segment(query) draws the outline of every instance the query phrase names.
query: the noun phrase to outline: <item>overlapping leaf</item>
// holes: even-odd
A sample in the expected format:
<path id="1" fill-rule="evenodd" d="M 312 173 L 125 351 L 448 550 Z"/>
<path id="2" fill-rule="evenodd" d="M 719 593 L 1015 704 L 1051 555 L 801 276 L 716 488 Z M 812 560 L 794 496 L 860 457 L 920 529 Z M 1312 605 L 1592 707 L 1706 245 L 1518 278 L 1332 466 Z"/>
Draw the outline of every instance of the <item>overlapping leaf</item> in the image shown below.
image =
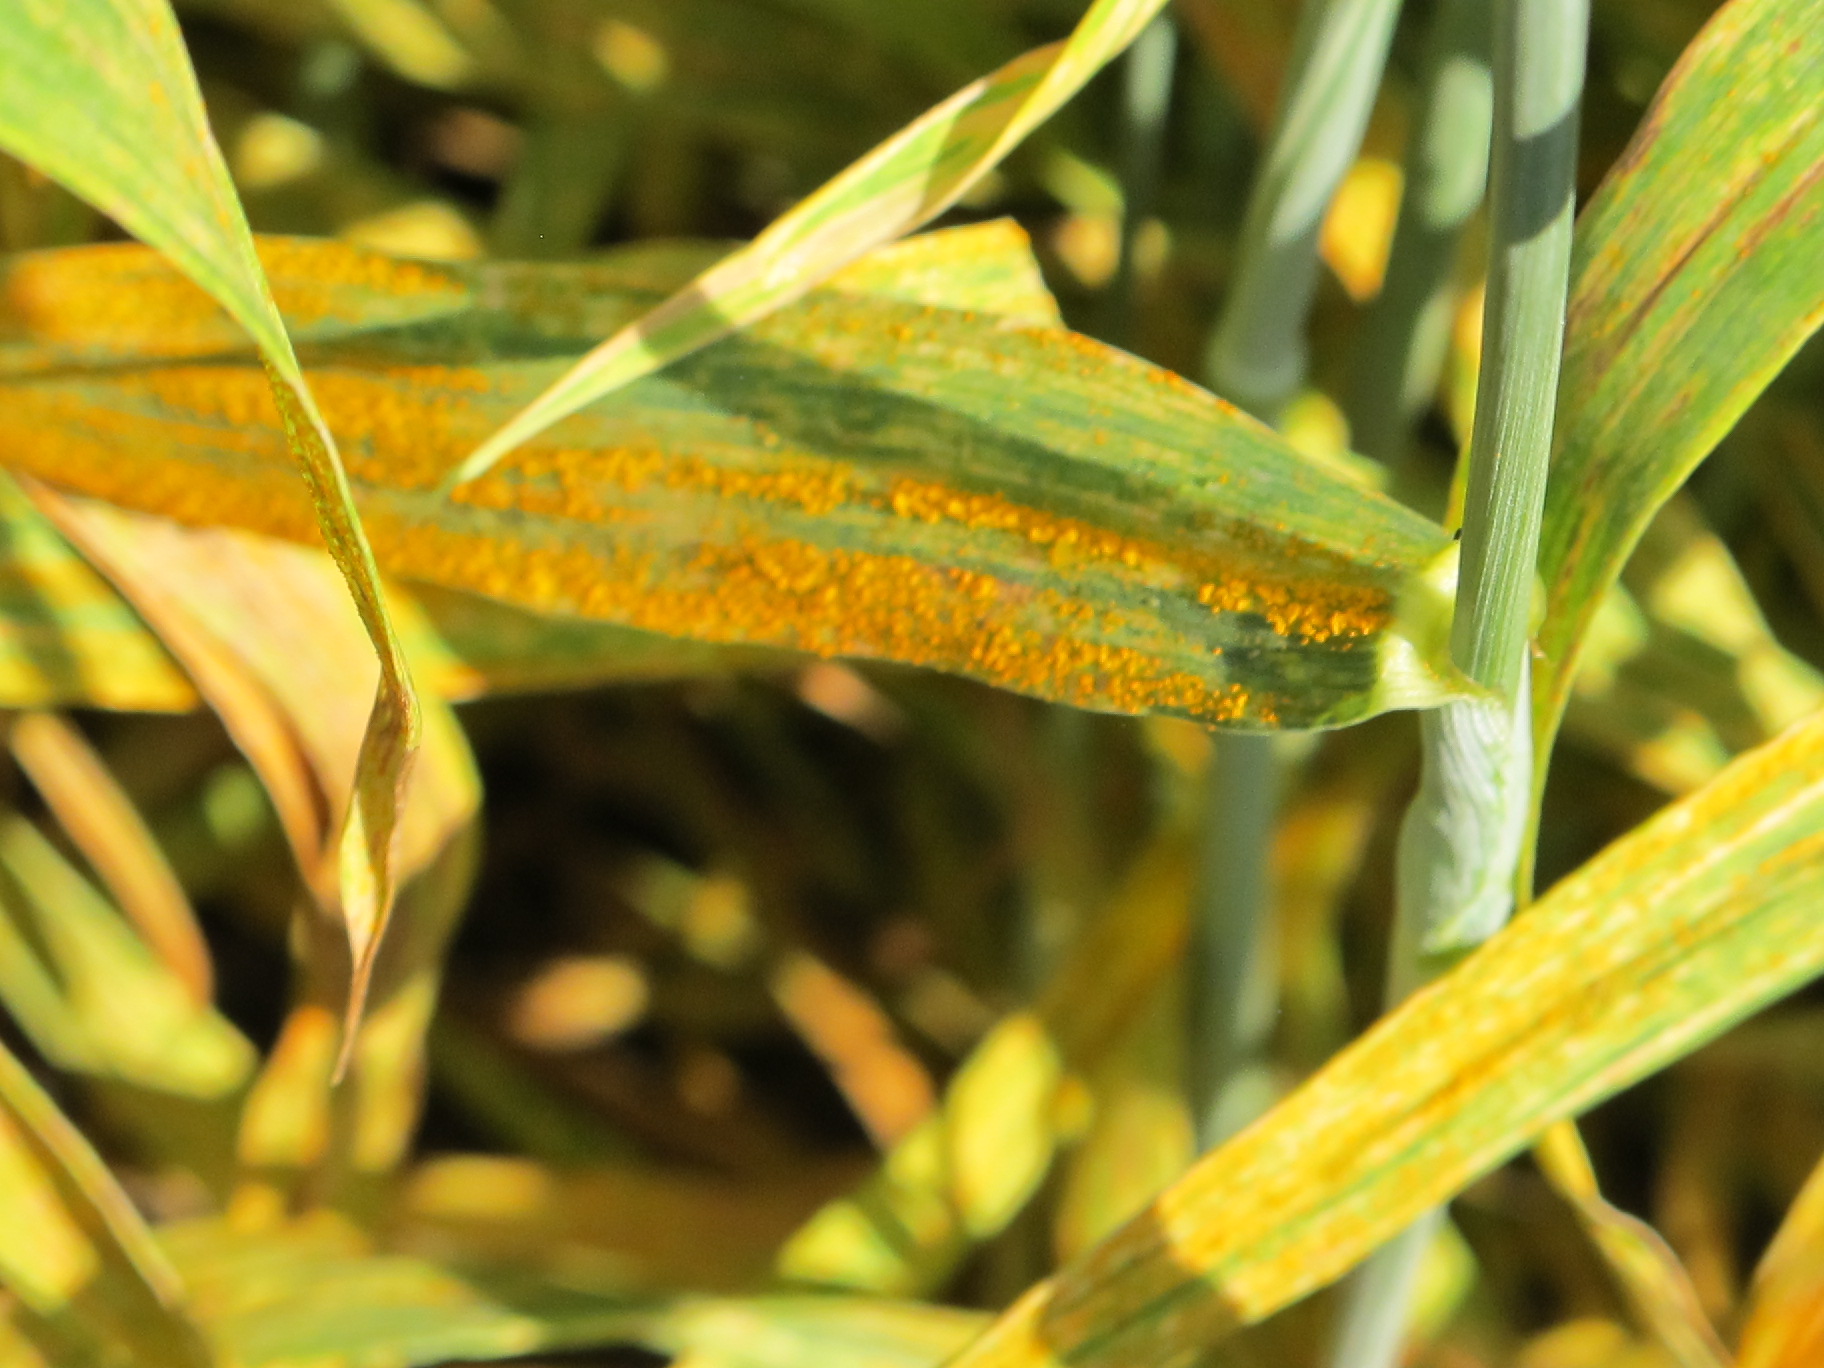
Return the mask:
<path id="1" fill-rule="evenodd" d="M 1563 711 L 1578 653 L 1603 596 L 1654 515 L 1824 317 L 1824 31 L 1809 0 L 1735 0 L 1718 13 L 1669 77 L 1637 134 L 1578 224 L 1553 461 L 1539 558 L 1548 601 L 1539 641 L 1546 654 L 1535 671 L 1535 727 L 1542 755 Z"/>
<path id="2" fill-rule="evenodd" d="M 693 280 L 658 308 L 621 328 L 538 394 L 534 401 L 460 463 L 452 479 L 475 480 L 512 449 L 578 409 L 790 303 L 872 249 L 918 229 L 949 207 L 1141 32 L 1165 0 L 1096 0 L 1069 39 L 1028 53 L 960 91 L 890 138 L 777 220 L 759 238 Z"/>
<path id="3" fill-rule="evenodd" d="M 331 421 L 346 434 L 355 491 L 388 570 L 531 608 L 714 642 L 880 658 L 946 670 L 1039 696 L 1104 710 L 1166 712 L 1245 727 L 1338 725 L 1389 707 L 1432 705 L 1455 692 L 1440 640 L 1441 598 L 1430 581 L 1448 547 L 1441 530 L 1298 455 L 1269 431 L 1173 376 L 1054 327 L 1030 326 L 1032 291 L 1015 286 L 995 317 L 931 305 L 930 253 L 959 255 L 958 245 L 905 249 L 638 385 L 615 404 L 575 417 L 451 500 L 435 489 L 444 462 L 560 369 L 591 335 L 640 309 L 656 258 L 640 253 L 597 265 L 429 269 L 331 245 L 288 242 L 264 249 Z M 222 349 L 220 328 L 152 258 L 125 248 L 40 256 L 15 265 L 10 281 L 11 341 L 0 353 L 0 432 L 12 462 L 49 480 L 129 506 L 307 540 L 311 511 L 287 478 L 256 368 Z M 100 326 L 95 295 L 129 277 L 158 305 L 157 322 Z"/>
<path id="4" fill-rule="evenodd" d="M 334 441 L 308 388 L 255 253 L 252 237 L 216 143 L 168 0 L 36 0 L 8 11 L 0 54 L 0 145 L 56 178 L 164 253 L 248 332 L 258 347 L 268 402 L 256 419 L 283 435 L 309 490 L 313 521 L 343 573 L 380 664 L 380 676 L 343 836 L 340 898 L 352 950 L 357 1005 L 394 896 L 391 851 L 398 798 L 417 742 L 418 714 L 409 668 L 390 622 L 374 561 L 356 515 Z M 114 312 L 137 310 L 143 301 L 121 294 L 109 303 Z"/>
<path id="5" fill-rule="evenodd" d="M 1710 784 L 1621 839 L 1442 980 L 1414 996 L 1255 1126 L 1207 1158 L 1122 1231 L 1023 1298 L 990 1333 L 955 1361 L 957 1368 L 1189 1362 L 1222 1331 L 1260 1319 L 1324 1283 L 1545 1129 L 1695 1048 L 1755 1009 L 1824 971 L 1824 928 L 1814 913 L 1824 890 L 1824 718 L 1819 716 L 1741 759 Z"/>

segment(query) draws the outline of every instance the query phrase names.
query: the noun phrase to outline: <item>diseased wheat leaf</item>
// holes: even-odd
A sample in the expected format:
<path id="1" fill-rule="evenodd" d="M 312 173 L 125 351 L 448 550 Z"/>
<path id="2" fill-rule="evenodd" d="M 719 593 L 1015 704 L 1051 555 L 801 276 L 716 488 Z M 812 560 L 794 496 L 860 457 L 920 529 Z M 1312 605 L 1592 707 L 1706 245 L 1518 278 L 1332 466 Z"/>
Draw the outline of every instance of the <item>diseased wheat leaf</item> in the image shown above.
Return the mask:
<path id="1" fill-rule="evenodd" d="M 537 393 L 536 398 L 455 467 L 452 480 L 476 480 L 508 452 L 571 413 L 790 303 L 872 249 L 914 231 L 948 208 L 1140 33 L 1164 5 L 1164 0 L 1096 0 L 1068 40 L 1032 51 L 960 91 L 888 139 L 777 220 L 755 240 L 691 281 L 659 307 L 621 328 Z"/>
<path id="2" fill-rule="evenodd" d="M 409 666 L 391 625 L 372 554 L 359 523 L 334 441 L 306 383 L 259 264 L 249 227 L 213 136 L 169 0 L 30 0 L 8 8 L 0 32 L 0 145 L 65 184 L 166 255 L 240 324 L 258 345 L 263 383 L 271 399 L 255 420 L 282 434 L 311 494 L 312 520 L 342 571 L 380 663 L 380 676 L 343 836 L 340 897 L 353 957 L 355 1013 L 394 896 L 391 851 L 397 804 L 417 741 L 419 721 Z M 143 302 L 124 294 L 110 302 L 115 311 L 136 310 Z"/>
<path id="3" fill-rule="evenodd" d="M 1824 32 L 1813 0 L 1731 0 L 1685 52 L 1624 154 L 1578 222 L 1555 442 L 1539 560 L 1547 598 L 1534 677 L 1536 753 L 1545 754 L 1566 702 L 1578 654 L 1605 592 L 1657 511 L 1824 318 Z"/>
<path id="4" fill-rule="evenodd" d="M 1123 1230 L 1031 1291 L 955 1364 L 956 1368 L 1077 1367 L 1187 1363 L 1224 1331 L 1259 1320 L 1336 1277 L 1411 1221 L 1514 1153 L 1554 1121 L 1573 1115 L 1704 1043 L 1738 1020 L 1824 971 L 1824 926 L 1815 913 L 1824 891 L 1824 716 L 1818 716 L 1737 761 L 1705 788 L 1663 811 L 1568 878 L 1450 974 L 1410 999 L 1262 1120 L 1207 1158 Z"/>
<path id="5" fill-rule="evenodd" d="M 1388 708 L 1434 705 L 1458 689 L 1443 652 L 1444 603 L 1432 580 L 1449 547 L 1442 530 L 1291 450 L 1279 437 L 1179 378 L 1053 326 L 1033 325 L 1031 291 L 1014 289 L 1015 317 L 934 306 L 920 252 L 903 248 L 536 439 L 512 461 L 446 499 L 435 487 L 444 462 L 545 382 L 601 328 L 642 308 L 628 271 L 651 275 L 650 257 L 575 266 L 423 267 L 336 245 L 288 241 L 262 247 L 326 412 L 346 440 L 353 486 L 382 561 L 391 572 L 527 607 L 709 642 L 877 658 L 946 670 L 1045 698 L 1116 712 L 1166 712 L 1248 728 L 1336 726 Z M 130 247 L 31 257 L 12 268 L 9 339 L 0 349 L 0 431 L 11 462 L 50 481 L 124 505 L 308 541 L 314 521 L 286 471 L 257 367 L 228 349 L 182 281 Z M 97 300 L 123 274 L 172 316 L 172 327 L 109 321 Z M 896 260 L 909 268 L 892 289 L 881 278 Z"/>

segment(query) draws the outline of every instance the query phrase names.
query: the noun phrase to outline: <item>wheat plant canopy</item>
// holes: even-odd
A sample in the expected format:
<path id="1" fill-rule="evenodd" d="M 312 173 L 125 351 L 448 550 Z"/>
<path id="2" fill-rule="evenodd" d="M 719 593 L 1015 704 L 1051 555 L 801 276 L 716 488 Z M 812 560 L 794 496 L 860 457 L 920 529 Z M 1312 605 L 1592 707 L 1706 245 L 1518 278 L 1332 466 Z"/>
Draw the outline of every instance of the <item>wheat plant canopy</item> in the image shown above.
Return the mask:
<path id="1" fill-rule="evenodd" d="M 1633 141 L 1582 216 L 1577 232 L 1555 445 L 1539 559 L 1547 596 L 1536 674 L 1536 730 L 1546 742 L 1564 708 L 1577 655 L 1602 598 L 1653 516 L 1824 319 L 1824 28 L 1814 0 L 1735 0 L 1718 13 L 1669 76 Z"/>
<path id="2" fill-rule="evenodd" d="M 535 398 L 462 460 L 451 478 L 473 480 L 534 434 L 604 396 L 789 303 L 870 250 L 923 226 L 949 207 L 1128 44 L 1164 6 L 1164 0 L 1096 0 L 1069 39 L 1026 54 L 965 88 L 889 138 L 768 227 L 756 240 L 698 276 L 649 313 L 615 327 L 608 339 L 542 388 Z"/>
<path id="3" fill-rule="evenodd" d="M 1089 1368 L 1192 1362 L 1220 1332 L 1258 1321 L 1339 1275 L 1413 1220 L 1516 1152 L 1550 1123 L 1571 1116 L 1703 1044 L 1738 1020 L 1824 971 L 1824 724 L 1820 715 L 1738 760 L 1711 783 L 1614 843 L 1451 973 L 1382 1021 L 1255 1126 L 1208 1157 L 1121 1231 L 1024 1297 L 986 1336 L 954 1361 L 957 1368 L 1017 1368 L 1047 1363 Z"/>
<path id="4" fill-rule="evenodd" d="M 0 27 L 0 145 L 57 179 L 165 254 L 224 308 L 257 342 L 268 401 L 257 418 L 283 437 L 311 492 L 312 522 L 342 570 L 381 663 L 381 680 L 359 766 L 340 858 L 341 911 L 349 932 L 357 983 L 364 981 L 391 905 L 390 853 L 398 795 L 418 734 L 417 704 L 403 650 L 392 628 L 370 549 L 361 531 L 334 442 L 305 382 L 260 267 L 243 211 L 209 126 L 183 42 L 167 0 L 26 0 L 8 8 Z M 136 310 L 141 302 L 125 294 L 112 300 L 115 310 Z"/>
<path id="5" fill-rule="evenodd" d="M 1171 713 L 1246 728 L 1334 726 L 1389 708 L 1432 706 L 1458 687 L 1443 657 L 1443 530 L 1296 452 L 1275 434 L 1176 376 L 1060 328 L 1005 262 L 1005 239 L 975 231 L 947 245 L 903 247 L 536 438 L 512 460 L 447 497 L 437 485 L 449 462 L 569 364 L 594 335 L 638 314 L 675 282 L 643 251 L 589 265 L 430 267 L 321 242 L 267 241 L 261 252 L 326 415 L 345 440 L 352 488 L 381 561 L 390 572 L 540 611 L 712 642 L 874 658 L 944 670 L 1040 697 L 1108 711 Z M 0 438 L 13 464 L 72 490 L 182 520 L 310 539 L 312 512 L 289 472 L 260 371 L 182 279 L 136 248 L 96 248 L 24 258 L 6 280 L 9 336 L 0 345 Z M 930 303 L 933 254 L 944 255 L 993 310 Z M 143 310 L 131 328 L 110 317 L 105 301 L 130 281 Z M 955 259 L 973 249 L 1002 258 L 971 271 Z"/>

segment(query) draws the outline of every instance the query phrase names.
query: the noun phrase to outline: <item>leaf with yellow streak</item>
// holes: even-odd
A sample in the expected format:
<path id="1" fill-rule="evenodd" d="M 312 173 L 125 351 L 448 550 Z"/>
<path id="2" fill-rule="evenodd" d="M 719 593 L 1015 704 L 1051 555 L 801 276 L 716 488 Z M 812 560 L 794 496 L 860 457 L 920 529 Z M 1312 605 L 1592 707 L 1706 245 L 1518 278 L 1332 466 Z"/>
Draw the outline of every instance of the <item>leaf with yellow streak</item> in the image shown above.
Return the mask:
<path id="1" fill-rule="evenodd" d="M 1824 927 L 1815 912 L 1824 888 L 1824 720 L 1821 715 L 1740 759 L 1705 787 L 1613 844 L 1445 977 L 1415 995 L 1260 1121 L 1208 1157 L 1120 1232 L 1028 1293 L 953 1368 L 1187 1364 L 1229 1329 L 1258 1321 L 1336 1277 L 1412 1221 L 1506 1159 L 1552 1123 L 1576 1113 L 1701 1045 L 1750 1013 L 1824 971 Z"/>
<path id="2" fill-rule="evenodd" d="M 994 313 L 932 304 L 931 254 L 957 250 L 909 243 L 545 435 L 451 501 L 435 490 L 444 462 L 566 364 L 605 320 L 636 314 L 661 271 L 645 250 L 587 265 L 428 267 L 333 244 L 269 241 L 261 248 L 334 426 L 347 436 L 354 487 L 383 562 L 393 574 L 486 595 L 526 609 L 721 644 L 884 659 L 943 670 L 1088 709 L 1172 713 L 1239 728 L 1338 726 L 1388 708 L 1431 706 L 1461 691 L 1443 648 L 1448 607 L 1436 581 L 1450 547 L 1440 528 L 1296 453 L 1277 436 L 1186 381 L 1037 319 L 1030 291 L 1015 286 Z M 0 283 L 8 332 L 0 341 L 0 437 L 13 464 L 68 488 L 179 519 L 311 540 L 315 521 L 290 480 L 261 375 L 183 280 L 131 247 L 20 258 Z M 128 279 L 156 313 L 125 320 L 107 306 Z"/>
<path id="3" fill-rule="evenodd" d="M 451 483 L 476 480 L 513 449 L 565 417 L 794 301 L 871 250 L 923 227 L 950 206 L 1134 39 L 1162 8 L 1166 0 L 1095 0 L 1068 40 L 1034 50 L 964 88 L 889 138 L 770 225 L 758 238 L 691 281 L 655 310 L 624 326 L 558 378 L 455 468 Z"/>
<path id="4" fill-rule="evenodd" d="M 1604 596 L 1654 516 L 1824 319 L 1824 118 L 1824 32 L 1812 0 L 1733 0 L 1718 11 L 1669 75 L 1633 140 L 1583 213 L 1577 227 L 1553 458 L 1538 562 L 1547 597 L 1534 676 L 1535 754 L 1545 756 L 1569 697 L 1573 673 Z"/>

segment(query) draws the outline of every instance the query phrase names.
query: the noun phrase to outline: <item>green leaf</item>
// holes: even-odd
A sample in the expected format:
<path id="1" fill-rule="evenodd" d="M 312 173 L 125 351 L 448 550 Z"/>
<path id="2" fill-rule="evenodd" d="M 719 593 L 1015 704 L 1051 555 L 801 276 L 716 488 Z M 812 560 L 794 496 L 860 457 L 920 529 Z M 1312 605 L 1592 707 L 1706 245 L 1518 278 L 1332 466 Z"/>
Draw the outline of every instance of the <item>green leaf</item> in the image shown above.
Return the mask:
<path id="1" fill-rule="evenodd" d="M 391 846 L 399 795 L 419 733 L 417 702 L 404 652 L 392 628 L 372 555 L 359 523 L 336 447 L 303 377 L 260 265 L 241 206 L 215 142 L 169 0 L 31 0 L 0 19 L 0 145 L 55 178 L 167 255 L 252 335 L 273 401 L 259 416 L 284 434 L 308 487 L 321 537 L 342 570 L 382 668 L 342 842 L 341 901 L 353 957 L 350 1014 L 356 1013 L 392 900 Z M 118 295 L 113 308 L 137 307 L 141 301 Z"/>
<path id="2" fill-rule="evenodd" d="M 217 1361 L 184 1310 L 176 1274 L 104 1164 L 13 1055 L 0 1046 L 0 1206 L 9 1216 L 0 1226 L 0 1279 L 29 1313 L 22 1327 L 52 1362 L 96 1362 L 92 1355 L 131 1354 L 130 1362 L 186 1368 L 208 1368 Z"/>
<path id="3" fill-rule="evenodd" d="M 508 453 L 556 421 L 797 299 L 874 248 L 914 231 L 947 209 L 1142 31 L 1165 0 L 1096 0 L 1068 41 L 1034 50 L 966 87 L 888 139 L 769 226 L 759 237 L 692 281 L 655 310 L 620 329 L 537 395 L 535 400 L 461 462 L 450 477 L 452 483 L 477 479 Z"/>
<path id="4" fill-rule="evenodd" d="M 1824 715 L 1740 759 L 1705 788 L 1665 810 L 1572 875 L 1450 974 L 1413 996 L 1256 1125 L 1208 1157 L 1119 1233 L 1022 1298 L 989 1334 L 956 1360 L 956 1368 L 1187 1363 L 1224 1331 L 1260 1320 L 1334 1278 L 1412 1221 L 1506 1159 L 1553 1122 L 1575 1114 L 1700 1046 L 1743 1017 L 1824 971 L 1824 926 L 1815 913 L 1824 889 Z"/>
<path id="5" fill-rule="evenodd" d="M 1824 318 L 1824 119 L 1824 29 L 1810 0 L 1731 0 L 1683 55 L 1633 140 L 1578 224 L 1555 444 L 1539 564 L 1547 595 L 1535 684 L 1536 753 L 1545 756 L 1568 697 L 1572 673 L 1603 596 L 1655 514 Z"/>
<path id="6" fill-rule="evenodd" d="M 520 458 L 447 500 L 435 487 L 446 461 L 547 381 L 605 325 L 640 312 L 650 256 L 571 266 L 423 267 L 331 245 L 286 241 L 261 249 L 302 341 L 324 409 L 348 440 L 354 487 L 383 562 L 394 574 L 485 594 L 527 608 L 717 643 L 878 658 L 946 670 L 1041 697 L 1109 711 L 1171 713 L 1248 728 L 1336 726 L 1388 708 L 1433 705 L 1460 689 L 1443 658 L 1442 530 L 1291 450 L 1278 436 L 1177 377 L 1053 326 L 1031 326 L 1031 292 L 985 270 L 1017 318 L 931 304 L 931 246 L 892 254 L 539 438 Z M 128 506 L 308 541 L 315 522 L 268 427 L 260 371 L 229 351 L 180 282 L 128 247 L 43 255 L 14 269 L 31 287 L 0 353 L 0 433 L 12 462 L 48 480 Z M 135 324 L 109 323 L 96 304 L 123 277 L 159 306 Z"/>

